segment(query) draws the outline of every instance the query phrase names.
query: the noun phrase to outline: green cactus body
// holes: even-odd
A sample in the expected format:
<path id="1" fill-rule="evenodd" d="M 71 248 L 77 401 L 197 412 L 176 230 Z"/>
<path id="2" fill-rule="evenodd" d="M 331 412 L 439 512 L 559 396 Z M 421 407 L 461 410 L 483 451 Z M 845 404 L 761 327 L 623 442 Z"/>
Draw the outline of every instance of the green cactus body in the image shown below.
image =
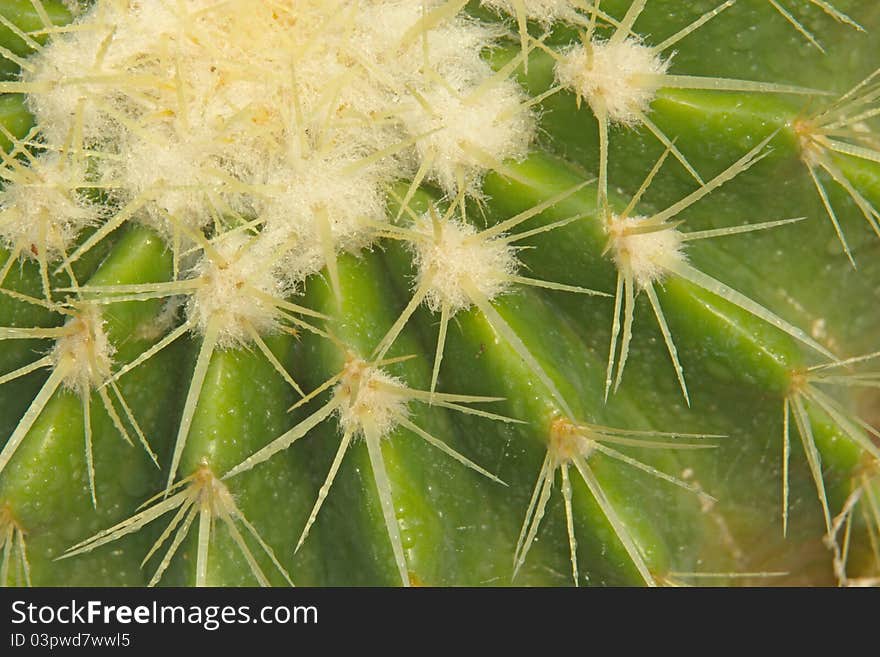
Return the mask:
<path id="1" fill-rule="evenodd" d="M 877 330 L 880 289 L 880 77 L 880 8 L 855 0 L 602 1 L 368 2 L 156 2 L 15 0 L 0 8 L 0 139 L 4 171 L 0 207 L 0 578 L 4 585 L 506 585 L 871 584 L 880 578 L 880 472 Z"/>

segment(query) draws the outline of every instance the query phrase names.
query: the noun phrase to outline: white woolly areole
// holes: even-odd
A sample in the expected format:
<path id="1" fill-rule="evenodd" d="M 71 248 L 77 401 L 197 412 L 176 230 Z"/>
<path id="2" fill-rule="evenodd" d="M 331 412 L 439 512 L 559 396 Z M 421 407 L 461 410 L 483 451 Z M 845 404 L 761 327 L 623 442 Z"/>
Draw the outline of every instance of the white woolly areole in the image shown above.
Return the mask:
<path id="1" fill-rule="evenodd" d="M 104 30 L 96 27 L 70 35 L 54 38 L 30 59 L 32 71 L 23 71 L 23 81 L 47 89 L 27 96 L 27 104 L 48 143 L 57 146 L 64 144 L 79 114 L 85 129 L 84 139 L 88 145 L 105 140 L 99 135 L 109 136 L 118 134 L 118 130 L 100 108 L 100 103 L 95 100 L 110 97 L 106 84 L 95 81 L 85 81 L 83 73 L 94 69 L 102 41 L 107 38 Z M 71 79 L 80 80 L 74 84 Z"/>
<path id="2" fill-rule="evenodd" d="M 342 150 L 295 159 L 278 166 L 266 175 L 265 192 L 256 202 L 256 210 L 263 223 L 263 232 L 269 234 L 284 249 L 284 263 L 280 268 L 291 283 L 298 283 L 325 266 L 327 257 L 337 251 L 355 252 L 371 243 L 377 225 L 387 221 L 386 197 L 381 184 L 383 176 L 379 166 L 358 167 L 358 158 Z M 323 242 L 330 240 L 329 247 Z"/>
<path id="3" fill-rule="evenodd" d="M 609 120 L 614 123 L 632 126 L 639 122 L 638 113 L 646 113 L 660 85 L 655 82 L 639 80 L 637 76 L 653 76 L 666 74 L 670 60 L 664 60 L 649 47 L 631 36 L 618 42 L 606 41 L 594 41 L 587 46 L 580 44 L 568 49 L 556 66 L 556 78 L 560 84 L 574 91 L 595 109 L 599 105 L 604 104 Z"/>
<path id="4" fill-rule="evenodd" d="M 663 279 L 670 269 L 685 261 L 682 233 L 670 227 L 648 232 L 640 232 L 651 226 L 649 218 L 642 216 L 622 218 L 612 214 L 608 222 L 607 231 L 611 242 L 613 257 L 618 269 L 624 272 L 630 272 L 637 285 L 642 288 Z"/>
<path id="5" fill-rule="evenodd" d="M 270 300 L 260 295 L 282 300 L 293 291 L 276 276 L 272 246 L 265 240 L 240 233 L 232 233 L 224 236 L 213 245 L 223 260 L 219 262 L 209 255 L 203 255 L 192 270 L 191 277 L 200 280 L 187 305 L 186 312 L 189 319 L 194 321 L 198 331 L 204 335 L 211 321 L 219 322 L 218 346 L 225 348 L 251 343 L 250 327 L 260 334 L 272 333 L 278 328 L 278 312 Z"/>
<path id="6" fill-rule="evenodd" d="M 533 20 L 545 26 L 562 19 L 570 18 L 576 13 L 575 9 L 576 5 L 569 0 L 521 0 L 517 2 L 510 0 L 481 0 L 482 5 L 518 18 L 519 10 L 517 6 L 520 2 L 525 15 L 528 19 Z"/>
<path id="7" fill-rule="evenodd" d="M 204 332 L 211 318 L 222 317 L 220 343 L 247 341 L 249 325 L 259 332 L 275 329 L 275 310 L 256 295 L 242 293 L 246 286 L 279 298 L 342 251 L 356 251 L 370 244 L 386 218 L 385 194 L 390 184 L 421 172 L 448 192 L 462 190 L 476 197 L 484 171 L 507 159 L 523 157 L 535 131 L 525 92 L 509 80 L 498 80 L 481 56 L 505 31 L 456 12 L 435 23 L 423 23 L 426 13 L 447 5 L 444 0 L 226 0 L 95 0 L 70 28 L 58 32 L 33 58 L 21 81 L 46 143 L 57 148 L 66 145 L 96 151 L 88 164 L 94 182 L 118 200 L 119 221 L 144 221 L 185 249 L 193 245 L 188 238 L 209 226 L 215 236 L 252 220 L 262 233 L 259 258 L 253 245 L 222 238 L 215 247 L 229 257 L 225 266 L 206 256 L 190 272 L 201 281 L 187 303 L 187 315 Z M 475 272 L 475 280 L 491 298 L 502 287 Z M 69 247 L 80 227 L 72 225 L 60 242 Z M 448 283 L 446 292 L 460 305 L 464 302 Z M 29 200 L 15 200 L 23 208 Z"/>
<path id="8" fill-rule="evenodd" d="M 112 357 L 115 350 L 104 329 L 105 322 L 98 305 L 83 305 L 76 314 L 67 321 L 65 327 L 70 333 L 58 338 L 50 354 L 56 368 L 69 366 L 70 370 L 61 382 L 64 387 L 75 392 L 84 393 L 98 387 L 107 381 L 111 375 Z"/>
<path id="9" fill-rule="evenodd" d="M 19 170 L 19 175 L 0 192 L 0 239 L 9 249 L 22 248 L 23 254 L 35 257 L 45 255 L 49 261 L 58 259 L 67 253 L 82 229 L 97 222 L 101 216 L 101 209 L 87 201 L 77 189 L 84 179 L 84 167 L 77 167 L 55 154 L 47 154 L 36 158 L 36 164 L 26 169 Z"/>
<path id="10" fill-rule="evenodd" d="M 422 20 L 425 13 L 444 4 L 443 0 L 416 1 L 412 0 L 387 0 L 378 2 L 363 3 L 348 49 L 373 59 L 379 64 L 388 68 L 390 75 L 381 81 L 405 96 L 405 84 L 424 85 L 426 80 L 425 40 L 429 57 L 428 64 L 432 72 L 442 76 L 455 86 L 466 80 L 472 83 L 486 77 L 486 64 L 480 56 L 482 50 L 493 45 L 496 40 L 505 36 L 506 32 L 501 26 L 483 23 L 460 13 L 441 22 L 426 33 L 407 34 Z"/>
<path id="11" fill-rule="evenodd" d="M 443 221 L 424 214 L 411 228 L 425 238 L 412 242 L 418 274 L 415 286 L 420 287 L 429 278 L 430 282 L 425 300 L 429 308 L 436 313 L 446 303 L 452 314 L 470 307 L 472 302 L 464 287 L 469 284 L 476 288 L 484 298 L 491 300 L 504 292 L 509 286 L 511 277 L 519 267 L 513 248 L 500 239 L 483 239 L 472 225 L 456 220 Z"/>
<path id="12" fill-rule="evenodd" d="M 404 114 L 404 121 L 412 136 L 427 135 L 418 141 L 417 148 L 421 160 L 433 160 L 428 176 L 448 193 L 455 194 L 461 181 L 467 193 L 477 195 L 480 179 L 489 162 L 502 162 L 507 159 L 520 159 L 525 157 L 535 131 L 534 120 L 530 113 L 520 107 L 527 100 L 521 88 L 512 81 L 506 80 L 470 100 L 467 90 L 453 94 L 445 87 L 437 87 L 424 93 L 422 100 L 428 107 L 417 105 L 412 113 Z"/>
<path id="13" fill-rule="evenodd" d="M 211 221 L 212 215 L 209 209 L 213 200 L 224 196 L 223 180 L 211 171 L 222 171 L 218 158 L 205 145 L 171 138 L 165 140 L 133 138 L 125 142 L 121 161 L 108 161 L 103 173 L 105 178 L 127 192 L 129 201 L 142 197 L 146 199 L 146 205 L 138 215 L 143 221 L 170 236 L 176 223 L 192 229 L 203 227 Z M 214 212 L 221 212 L 221 206 L 214 200 Z"/>
<path id="14" fill-rule="evenodd" d="M 342 430 L 355 436 L 363 435 L 365 422 L 371 423 L 381 437 L 387 436 L 398 424 L 397 417 L 407 417 L 408 411 L 404 385 L 396 378 L 360 359 L 355 358 L 349 360 L 346 364 L 340 381 L 334 389 L 334 398 L 341 403 L 337 412 Z"/>

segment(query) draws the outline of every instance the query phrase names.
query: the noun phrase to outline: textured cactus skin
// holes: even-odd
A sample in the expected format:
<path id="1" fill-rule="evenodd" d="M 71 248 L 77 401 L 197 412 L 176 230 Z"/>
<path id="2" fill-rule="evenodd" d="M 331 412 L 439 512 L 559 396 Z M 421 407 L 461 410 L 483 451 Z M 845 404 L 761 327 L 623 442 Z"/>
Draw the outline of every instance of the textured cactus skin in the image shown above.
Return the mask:
<path id="1" fill-rule="evenodd" d="M 644 294 L 636 302 L 633 340 L 620 390 L 603 400 L 613 300 L 517 285 L 491 303 L 528 349 L 580 421 L 612 427 L 719 435 L 708 450 L 618 448 L 634 459 L 697 485 L 716 499 L 712 502 L 602 454 L 590 456 L 592 471 L 642 553 L 654 583 L 839 585 L 816 487 L 793 424 L 787 536 L 782 534 L 782 406 L 794 369 L 824 360 L 784 332 L 680 278 L 670 277 L 657 288 L 691 393 L 686 406 L 664 341 Z M 691 231 L 798 217 L 804 222 L 689 245 L 690 264 L 760 303 L 844 359 L 880 350 L 880 244 L 852 199 L 830 181 L 826 186 L 859 268 L 846 258 L 803 162 L 791 122 L 830 101 L 823 97 L 660 88 L 650 116 L 706 179 L 717 174 L 777 129 L 770 155 L 678 216 Z M 437 391 L 502 399 L 484 408 L 522 422 L 515 424 L 412 403 L 410 420 L 504 481 L 505 487 L 465 467 L 399 426 L 381 443 L 411 584 L 570 586 L 570 545 L 559 477 L 529 555 L 513 579 L 513 554 L 560 401 L 479 310 L 471 307 L 450 322 Z M 92 419 L 97 509 L 90 499 L 80 401 L 73 393 L 56 392 L 0 476 L 0 506 L 7 504 L 26 538 L 31 584 L 145 586 L 155 570 L 140 563 L 164 528 L 156 523 L 85 554 L 57 560 L 70 547 L 133 515 L 144 501 L 162 490 L 201 341 L 189 335 L 120 379 L 121 390 L 157 453 L 160 470 L 139 449 L 122 443 L 111 420 L 96 404 Z M 288 449 L 226 482 L 239 507 L 298 585 L 400 585 L 365 441 L 354 440 L 308 539 L 295 554 L 294 548 L 342 437 L 335 421 L 324 421 Z M 672 72 L 806 86 L 840 96 L 880 66 L 880 6 L 858 0 L 833 2 L 868 31 L 859 33 L 804 0 L 788 3 L 827 50 L 810 45 L 766 0 L 742 0 L 676 45 Z M 219 474 L 227 471 L 320 408 L 320 399 L 287 412 L 299 398 L 257 348 L 215 350 L 180 462 L 181 477 L 206 463 Z M 570 92 L 559 92 L 540 103 L 540 133 L 528 157 L 484 176 L 482 213 L 473 203 L 470 219 L 482 229 L 550 199 L 599 172 L 596 119 Z M 407 248 L 390 238 L 338 259 L 339 301 L 326 274 L 311 277 L 293 301 L 328 316 L 325 324 L 349 351 L 367 359 L 409 302 L 417 272 Z M 615 278 L 592 184 L 542 212 L 527 228 L 585 214 L 583 219 L 523 241 L 524 276 L 614 293 Z M 572 475 L 573 517 L 581 585 L 642 585 L 645 579 L 585 482 Z M 154 231 L 131 222 L 75 263 L 77 278 L 93 286 L 172 280 L 171 250 Z M 825 413 L 809 410 L 832 517 L 842 510 L 863 473 L 878 472 L 875 458 L 852 440 Z M 253 570 L 229 534 L 213 532 L 206 575 L 196 573 L 199 547 L 195 530 L 186 537 L 160 584 L 255 585 Z M 647 130 L 611 129 L 608 181 L 611 206 L 624 207 L 664 149 Z M 308 392 L 338 373 L 347 356 L 334 341 L 307 332 L 266 337 L 277 358 Z M 421 305 L 386 356 L 417 356 L 386 368 L 413 389 L 429 389 L 439 317 Z M 162 304 L 155 300 L 113 303 L 107 327 L 119 364 L 131 361 L 160 337 L 130 337 L 155 320 Z M 650 43 L 659 42 L 719 3 L 649 0 L 634 29 Z M 876 509 L 853 517 L 846 573 L 855 581 L 880 578 Z M 42 370 L 0 385 L 0 437 L 11 435 L 49 374 Z M 663 210 L 698 187 L 685 170 L 670 157 L 644 196 L 643 214 Z M 64 318 L 49 310 L 0 294 L 0 327 L 58 326 Z M 880 208 L 880 163 L 836 153 L 835 162 L 870 203 Z M 847 412 L 874 427 L 880 425 L 878 388 L 852 386 L 832 390 Z M 0 13 L 25 31 L 39 29 L 38 3 L 59 25 L 70 18 L 61 3 L 6 1 Z M 513 75 L 533 97 L 553 86 L 552 57 L 538 48 Z M 0 375 L 25 365 L 51 345 L 45 340 L 0 340 Z M 29 261 L 12 268 L 2 287 L 36 297 L 42 294 L 39 268 Z M 31 126 L 19 95 L 0 95 L 0 124 L 21 138 Z M 512 38 L 485 57 L 498 69 L 520 52 L 515 20 L 507 19 Z M 576 29 L 557 23 L 544 43 L 559 50 L 577 39 Z M 422 213 L 443 194 L 426 184 L 409 205 Z M 287 582 L 256 547 L 253 555 L 272 585 Z M 30 51 L 2 25 L 0 43 L 23 56 Z M 606 0 L 600 8 L 619 19 L 632 4 L 628 0 Z M 474 3 L 461 10 L 497 23 L 499 15 Z M 3 58 L 0 75 L 15 80 L 17 66 Z M 880 476 L 861 500 L 880 500 Z M 22 584 L 12 567 L 3 584 Z"/>

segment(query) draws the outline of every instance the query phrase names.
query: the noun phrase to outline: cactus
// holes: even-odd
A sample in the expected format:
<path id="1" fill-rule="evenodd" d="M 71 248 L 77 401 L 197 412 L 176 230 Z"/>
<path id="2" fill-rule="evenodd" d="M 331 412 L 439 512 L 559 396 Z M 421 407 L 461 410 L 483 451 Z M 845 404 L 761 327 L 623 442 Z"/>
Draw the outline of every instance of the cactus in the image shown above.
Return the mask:
<path id="1" fill-rule="evenodd" d="M 871 584 L 880 581 L 880 370 L 878 364 L 880 205 L 880 8 L 858 0 L 485 0 L 253 1 L 7 0 L 0 11 L 0 139 L 3 173 L 0 212 L 0 578 L 4 585 L 529 585 Z"/>

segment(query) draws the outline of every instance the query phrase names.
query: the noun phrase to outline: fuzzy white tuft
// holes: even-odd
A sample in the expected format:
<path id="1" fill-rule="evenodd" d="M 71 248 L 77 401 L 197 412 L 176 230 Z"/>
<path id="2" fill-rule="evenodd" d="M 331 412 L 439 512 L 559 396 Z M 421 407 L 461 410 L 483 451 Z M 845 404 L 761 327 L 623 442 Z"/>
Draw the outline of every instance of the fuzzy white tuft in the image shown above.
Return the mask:
<path id="1" fill-rule="evenodd" d="M 427 107 L 417 106 L 414 111 L 403 116 L 411 135 L 426 135 L 416 144 L 421 161 L 429 160 L 433 162 L 427 175 L 449 194 L 454 194 L 461 184 L 469 195 L 478 195 L 481 174 L 487 170 L 487 162 L 500 163 L 507 159 L 522 159 L 526 154 L 535 130 L 533 116 L 520 108 L 525 100 L 521 87 L 506 79 L 489 91 L 469 99 L 467 90 L 457 91 L 439 85 L 424 94 L 422 101 Z"/>
<path id="2" fill-rule="evenodd" d="M 137 216 L 142 220 L 169 236 L 177 226 L 197 230 L 211 222 L 213 212 L 220 212 L 216 199 L 230 196 L 226 192 L 224 182 L 214 171 L 222 171 L 219 160 L 204 143 L 192 142 L 171 138 L 166 140 L 130 138 L 125 144 L 121 166 L 116 167 L 117 161 L 108 161 L 104 171 L 105 180 L 125 191 L 129 202 L 142 197 L 145 202 L 144 208 Z M 238 205 L 230 197 L 224 201 L 231 206 Z"/>
<path id="3" fill-rule="evenodd" d="M 364 422 L 369 421 L 379 437 L 386 437 L 399 423 L 398 417 L 408 417 L 407 398 L 403 393 L 406 389 L 402 382 L 360 359 L 351 359 L 346 364 L 340 381 L 334 390 L 334 397 L 341 402 L 338 412 L 340 425 L 344 432 L 355 436 L 364 434 Z"/>
<path id="4" fill-rule="evenodd" d="M 543 26 L 547 26 L 557 21 L 568 19 L 576 15 L 577 4 L 569 0 L 521 0 L 517 2 L 510 0 L 481 0 L 481 4 L 498 12 L 502 12 L 518 18 L 518 4 L 522 7 L 525 17 L 538 22 Z"/>
<path id="5" fill-rule="evenodd" d="M 444 305 L 448 306 L 452 315 L 474 304 L 466 289 L 468 285 L 474 286 L 485 299 L 492 300 L 501 294 L 509 287 L 511 278 L 519 266 L 512 247 L 502 240 L 482 238 L 475 227 L 457 220 L 442 220 L 429 215 L 420 217 L 414 224 L 413 229 L 424 238 L 412 242 L 418 274 L 416 284 L 417 288 L 429 281 L 425 300 L 430 309 L 435 312 L 439 311 Z"/>
<path id="6" fill-rule="evenodd" d="M 618 41 L 594 41 L 587 46 L 577 45 L 566 51 L 556 67 L 556 76 L 559 83 L 572 90 L 594 108 L 604 106 L 610 122 L 630 126 L 639 123 L 639 115 L 647 112 L 659 86 L 656 82 L 649 79 L 640 80 L 638 76 L 658 76 L 666 73 L 670 64 L 670 59 L 664 60 L 649 47 L 644 45 L 637 39 L 631 37 Z"/>
<path id="7" fill-rule="evenodd" d="M 11 180 L 0 193 L 0 239 L 9 249 L 20 249 L 23 254 L 36 257 L 45 255 L 48 261 L 55 260 L 67 252 L 83 229 L 98 222 L 102 215 L 100 207 L 87 201 L 78 187 L 85 184 L 85 168 L 55 154 L 50 153 L 36 158 L 31 167 L 16 167 L 7 171 L 6 176 Z"/>
<path id="8" fill-rule="evenodd" d="M 386 199 L 381 185 L 393 163 L 388 168 L 359 165 L 359 157 L 347 149 L 339 148 L 301 158 L 291 158 L 266 175 L 264 191 L 256 202 L 256 212 L 263 222 L 265 235 L 274 235 L 275 241 L 284 248 L 284 276 L 293 283 L 297 283 L 326 266 L 328 251 L 356 251 L 371 243 L 377 226 L 386 221 Z M 330 244 L 322 243 L 329 238 Z"/>
<path id="9" fill-rule="evenodd" d="M 57 368 L 64 361 L 67 374 L 62 381 L 63 387 L 83 395 L 103 384 L 110 378 L 113 361 L 112 357 L 115 350 L 104 329 L 105 321 L 98 305 L 84 303 L 70 319 L 65 326 L 70 332 L 57 339 L 50 355 Z"/>
<path id="10" fill-rule="evenodd" d="M 358 250 L 371 243 L 377 225 L 387 221 L 384 196 L 388 184 L 420 174 L 448 191 L 479 195 L 478 184 L 486 170 L 509 158 L 523 157 L 536 129 L 522 90 L 510 80 L 497 78 L 481 56 L 504 32 L 458 13 L 437 21 L 424 21 L 425 15 L 444 6 L 442 0 L 401 0 L 374 2 L 311 0 L 164 0 L 97 0 L 91 9 L 34 56 L 34 64 L 21 81 L 45 141 L 54 148 L 92 149 L 96 181 L 119 199 L 122 214 L 110 221 L 111 227 L 131 219 L 147 222 L 176 244 L 203 229 L 217 233 L 255 219 L 276 245 L 284 245 L 287 283 L 297 283 L 327 264 L 338 252 Z"/>
<path id="11" fill-rule="evenodd" d="M 219 321 L 218 346 L 224 348 L 250 343 L 252 339 L 251 328 L 261 334 L 274 333 L 278 327 L 278 309 L 266 297 L 282 299 L 292 291 L 276 274 L 274 246 L 264 239 L 250 237 L 241 233 L 228 233 L 213 245 L 217 255 L 203 255 L 190 273 L 199 282 L 186 307 L 187 316 L 203 335 L 212 321 Z"/>
<path id="12" fill-rule="evenodd" d="M 636 216 L 623 218 L 613 214 L 609 219 L 607 227 L 614 260 L 619 270 L 630 273 L 637 285 L 641 288 L 662 280 L 668 272 L 675 269 L 677 264 L 685 262 L 682 233 L 670 226 L 655 230 L 658 226 L 650 226 L 648 217 Z"/>

